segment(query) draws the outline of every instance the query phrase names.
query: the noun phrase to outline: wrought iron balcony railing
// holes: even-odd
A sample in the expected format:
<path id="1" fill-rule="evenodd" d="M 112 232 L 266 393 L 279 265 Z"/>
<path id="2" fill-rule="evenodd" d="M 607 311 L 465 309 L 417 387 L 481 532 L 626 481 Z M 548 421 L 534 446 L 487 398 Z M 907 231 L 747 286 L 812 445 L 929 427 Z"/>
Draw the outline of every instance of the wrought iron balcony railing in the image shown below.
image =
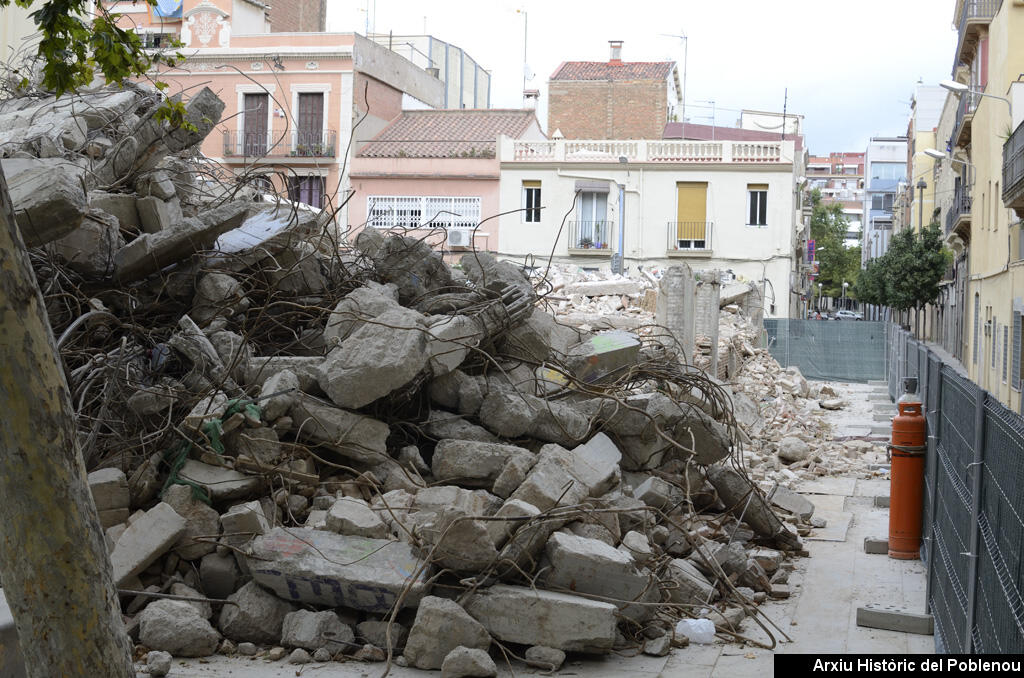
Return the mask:
<path id="1" fill-rule="evenodd" d="M 612 249 L 612 241 L 613 222 L 605 220 L 569 221 L 569 250 L 592 250 L 594 254 L 611 253 Z"/>
<path id="2" fill-rule="evenodd" d="M 713 222 L 687 221 L 689 222 L 667 222 L 667 248 L 669 252 L 710 251 L 712 247 Z"/>
<path id="3" fill-rule="evenodd" d="M 229 130 L 224 132 L 224 153 L 226 157 L 239 157 L 249 158 L 272 157 L 276 158 L 289 157 L 334 157 L 336 152 L 337 134 L 336 130 L 279 130 L 268 132 L 257 132 L 241 130 Z"/>

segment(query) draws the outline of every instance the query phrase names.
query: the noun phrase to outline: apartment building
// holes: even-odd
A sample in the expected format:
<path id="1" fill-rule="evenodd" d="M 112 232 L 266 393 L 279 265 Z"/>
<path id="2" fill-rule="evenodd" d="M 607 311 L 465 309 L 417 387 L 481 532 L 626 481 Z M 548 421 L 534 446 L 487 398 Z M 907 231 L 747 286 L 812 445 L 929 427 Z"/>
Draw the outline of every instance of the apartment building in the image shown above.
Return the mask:
<path id="1" fill-rule="evenodd" d="M 865 153 L 865 170 L 863 216 L 862 263 L 883 255 L 887 251 L 893 228 L 895 201 L 902 185 L 907 183 L 907 137 L 895 137 L 871 137 Z"/>
<path id="2" fill-rule="evenodd" d="M 806 174 L 806 190 L 819 190 L 824 204 L 839 203 L 849 224 L 844 244 L 851 247 L 861 244 L 864 207 L 864 174 L 865 152 L 832 152 L 825 156 L 810 156 L 807 163 Z"/>
<path id="3" fill-rule="evenodd" d="M 499 220 L 494 217 L 500 212 L 499 191 L 500 165 L 497 155 L 497 139 L 502 135 L 512 140 L 540 141 L 545 139 L 533 110 L 469 109 L 405 111 L 357 153 L 352 163 L 351 178 L 355 196 L 351 204 L 352 237 L 363 227 L 400 231 L 426 240 L 446 255 L 474 249 L 493 251 L 499 248 Z"/>
<path id="4" fill-rule="evenodd" d="M 801 292 L 799 278 L 801 244 L 797 240 L 800 197 L 795 177 L 804 171 L 803 138 L 762 140 L 720 138 L 731 129 L 734 136 L 748 137 L 751 131 L 719 127 L 715 141 L 672 139 L 634 140 L 575 140 L 517 141 L 503 136 L 497 148 L 501 171 L 499 253 L 520 260 L 549 257 L 589 268 L 609 268 L 620 256 L 623 268 L 663 269 L 683 260 L 693 268 L 730 270 L 737 279 L 760 282 L 765 288 L 765 314 L 776 318 L 804 313 L 806 291 Z"/>
<path id="5" fill-rule="evenodd" d="M 678 70 L 674 61 L 648 62 L 631 62 L 622 60 L 623 41 L 609 41 L 610 57 L 607 62 L 569 61 L 561 63 L 548 80 L 548 136 L 570 139 L 659 139 L 667 122 L 675 120 L 682 101 L 680 93 Z"/>
<path id="6" fill-rule="evenodd" d="M 1021 320 L 1024 309 L 1024 252 L 1021 248 L 1021 221 L 1024 207 L 1024 84 L 1019 76 L 1024 70 L 1024 3 L 1018 0 L 955 0 L 953 20 L 959 36 L 953 59 L 952 80 L 945 83 L 957 105 L 948 145 L 951 152 L 946 159 L 954 174 L 954 201 L 946 207 L 945 222 L 949 241 L 961 240 L 966 256 L 966 303 L 963 307 L 962 361 L 972 379 L 1012 409 L 1024 412 L 1022 361 Z"/>
<path id="7" fill-rule="evenodd" d="M 210 86 L 227 105 L 217 131 L 208 136 L 200 149 L 205 156 L 269 191 L 315 207 L 340 207 L 336 220 L 343 226 L 350 223 L 347 202 L 353 189 L 348 174 L 356 153 L 405 110 L 444 108 L 447 87 L 439 78 L 395 52 L 355 33 L 273 32 L 274 21 L 287 19 L 284 0 L 273 7 L 257 0 L 184 0 L 169 13 L 143 3 L 115 5 L 155 49 L 166 45 L 171 37 L 183 41 L 184 64 L 153 74 L 170 85 L 168 94 L 187 93 L 200 86 Z M 316 3 L 306 3 L 307 17 L 315 14 Z"/>

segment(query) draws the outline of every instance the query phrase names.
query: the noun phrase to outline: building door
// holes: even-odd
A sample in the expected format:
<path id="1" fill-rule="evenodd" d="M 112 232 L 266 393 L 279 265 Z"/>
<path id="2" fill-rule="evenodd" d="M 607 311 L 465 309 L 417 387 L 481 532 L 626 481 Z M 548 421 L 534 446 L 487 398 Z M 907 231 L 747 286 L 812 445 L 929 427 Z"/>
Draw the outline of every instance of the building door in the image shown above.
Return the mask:
<path id="1" fill-rule="evenodd" d="M 323 117 L 323 93 L 298 93 L 298 107 L 297 136 L 295 149 L 298 155 L 323 155 L 321 147 L 322 143 Z"/>
<path id="2" fill-rule="evenodd" d="M 704 249 L 708 248 L 707 217 L 707 190 L 708 184 L 704 182 L 677 182 L 677 220 L 674 225 L 675 241 L 675 249 Z"/>
<path id="3" fill-rule="evenodd" d="M 243 153 L 247 156 L 262 156 L 266 154 L 268 133 L 267 125 L 268 117 L 268 93 L 246 93 L 244 97 L 243 138 Z"/>

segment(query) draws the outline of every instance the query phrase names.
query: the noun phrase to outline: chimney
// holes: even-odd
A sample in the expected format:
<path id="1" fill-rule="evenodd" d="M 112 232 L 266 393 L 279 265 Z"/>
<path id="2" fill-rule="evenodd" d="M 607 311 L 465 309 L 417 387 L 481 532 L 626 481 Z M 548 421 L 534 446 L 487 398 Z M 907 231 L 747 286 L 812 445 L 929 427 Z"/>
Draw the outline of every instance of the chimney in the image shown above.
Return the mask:
<path id="1" fill-rule="evenodd" d="M 619 40 L 609 40 L 610 52 L 610 57 L 609 64 L 621 64 L 621 53 L 623 41 Z"/>
<path id="2" fill-rule="evenodd" d="M 523 91 L 523 101 L 525 109 L 536 110 L 539 99 L 539 89 L 528 89 Z"/>

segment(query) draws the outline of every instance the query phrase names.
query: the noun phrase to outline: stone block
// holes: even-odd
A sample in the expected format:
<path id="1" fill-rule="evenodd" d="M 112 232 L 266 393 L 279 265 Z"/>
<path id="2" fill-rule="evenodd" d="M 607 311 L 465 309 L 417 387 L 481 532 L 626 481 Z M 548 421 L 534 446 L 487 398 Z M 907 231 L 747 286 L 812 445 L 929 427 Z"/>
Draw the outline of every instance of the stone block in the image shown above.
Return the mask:
<path id="1" fill-rule="evenodd" d="M 237 642 L 252 642 L 258 644 L 277 644 L 281 638 L 282 625 L 286 616 L 295 610 L 294 606 L 259 586 L 255 581 L 251 581 L 226 599 L 237 604 L 226 604 L 222 606 L 218 622 L 219 627 L 225 636 Z"/>
<path id="2" fill-rule="evenodd" d="M 491 638 L 484 626 L 453 601 L 428 595 L 421 600 L 414 623 L 411 627 L 404 652 L 405 659 L 415 667 L 428 670 L 441 668 L 445 658 L 451 651 L 460 646 L 486 651 L 490 647 Z"/>
<path id="3" fill-rule="evenodd" d="M 441 666 L 441 678 L 493 678 L 497 676 L 497 668 L 495 663 L 488 653 L 483 650 L 459 646 L 450 651 L 445 657 Z"/>
<path id="4" fill-rule="evenodd" d="M 814 504 L 805 497 L 781 485 L 776 487 L 771 497 L 771 503 L 775 506 L 787 511 L 806 522 L 811 518 L 815 509 Z"/>
<path id="5" fill-rule="evenodd" d="M 351 652 L 355 646 L 355 637 L 352 628 L 343 623 L 336 613 L 330 610 L 315 612 L 304 610 L 297 610 L 286 615 L 283 620 L 280 643 L 287 648 L 301 648 L 311 651 L 321 648 L 326 648 L 333 654 L 339 652 Z"/>
<path id="6" fill-rule="evenodd" d="M 26 247 L 31 248 L 62 238 L 78 228 L 88 211 L 88 203 L 83 185 L 84 169 L 63 159 L 32 159 L 10 158 L 0 161 L 6 180 L 17 224 Z"/>
<path id="7" fill-rule="evenodd" d="M 168 504 L 161 502 L 148 511 L 128 527 L 118 540 L 110 556 L 114 581 L 116 586 L 121 587 L 126 580 L 140 573 L 173 546 L 185 531 L 186 521 Z"/>
<path id="8" fill-rule="evenodd" d="M 864 552 L 868 554 L 878 554 L 887 555 L 889 550 L 889 543 L 888 538 L 865 537 L 864 542 Z"/>
<path id="9" fill-rule="evenodd" d="M 244 474 L 234 470 L 189 459 L 179 471 L 180 476 L 199 485 L 206 491 L 213 502 L 227 501 L 253 495 L 258 491 L 261 485 L 261 478 Z"/>
<path id="10" fill-rule="evenodd" d="M 143 232 L 153 234 L 172 229 L 182 221 L 183 217 L 179 201 L 175 198 L 167 201 L 155 196 L 137 198 L 137 208 L 139 215 L 140 226 Z"/>
<path id="11" fill-rule="evenodd" d="M 151 603 L 139 614 L 139 642 L 149 648 L 166 652 L 179 657 L 201 657 L 214 654 L 220 642 L 220 635 L 202 615 L 188 602 L 172 600 L 158 600 Z"/>
<path id="12" fill-rule="evenodd" d="M 527 645 L 543 645 L 566 651 L 575 651 L 589 653 L 605 653 L 611 651 L 616 639 L 616 605 L 572 595 L 523 587 L 498 584 L 475 594 L 467 601 L 466 610 L 495 638 L 502 641 Z"/>
<path id="13" fill-rule="evenodd" d="M 89 473 L 87 479 L 97 510 L 102 511 L 127 508 L 130 506 L 130 499 L 127 478 L 121 470 L 116 468 L 106 468 Z M 105 529 L 111 525 L 104 525 Z"/>
<path id="14" fill-rule="evenodd" d="M 478 487 L 491 489 L 495 481 L 512 458 L 520 457 L 528 462 L 527 469 L 531 467 L 536 458 L 532 452 L 517 446 L 461 440 L 442 440 L 437 444 L 432 461 L 432 471 L 436 480 L 444 482 L 451 481 L 466 487 Z"/>
<path id="15" fill-rule="evenodd" d="M 403 601 L 404 607 L 415 607 L 428 590 L 431 572 L 406 543 L 340 535 L 320 530 L 303 531 L 300 538 L 282 527 L 254 539 L 252 546 L 253 557 L 246 560 L 255 580 L 287 600 L 328 607 L 346 607 L 381 614 L 388 612 L 407 587 L 408 591 Z"/>
<path id="16" fill-rule="evenodd" d="M 365 501 L 350 497 L 340 497 L 329 509 L 325 518 L 327 529 L 344 535 L 382 539 L 390 537 L 390 531 L 384 522 L 378 515 Z"/>
<path id="17" fill-rule="evenodd" d="M 901 608 L 877 605 L 858 606 L 856 616 L 856 622 L 857 626 L 923 635 L 934 635 L 934 620 L 932 615 L 918 614 L 909 612 Z"/>

